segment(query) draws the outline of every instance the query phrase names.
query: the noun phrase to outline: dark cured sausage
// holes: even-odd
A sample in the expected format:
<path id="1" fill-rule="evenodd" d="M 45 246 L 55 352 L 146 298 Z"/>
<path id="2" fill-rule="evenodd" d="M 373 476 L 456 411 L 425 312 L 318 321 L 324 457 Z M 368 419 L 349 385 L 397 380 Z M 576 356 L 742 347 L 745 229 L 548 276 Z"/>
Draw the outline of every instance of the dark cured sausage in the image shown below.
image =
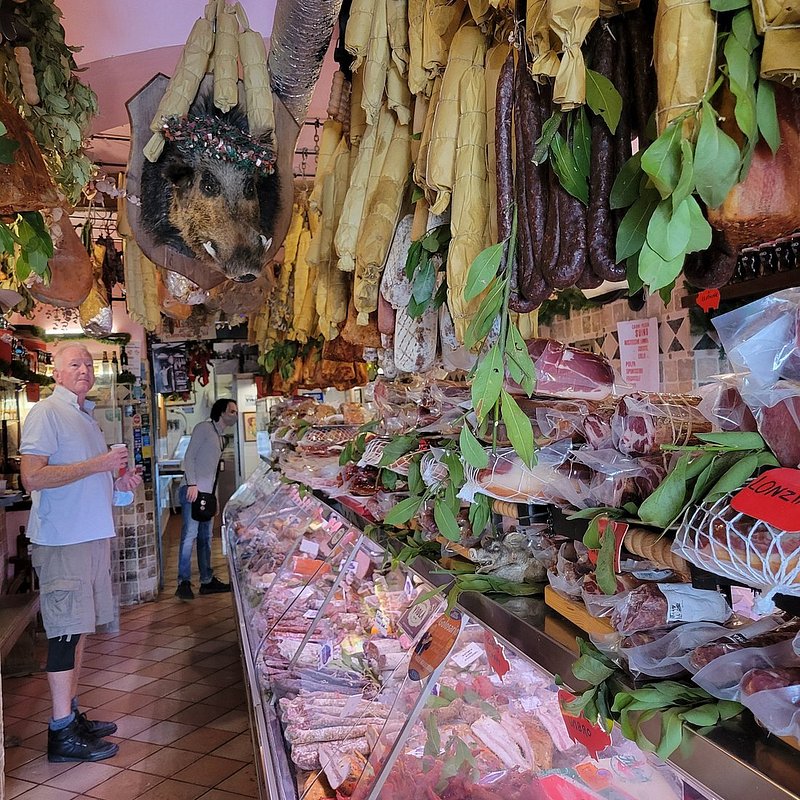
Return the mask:
<path id="1" fill-rule="evenodd" d="M 729 283 L 735 271 L 738 255 L 736 251 L 728 242 L 723 232 L 714 229 L 712 235 L 712 241 L 708 250 L 688 254 L 684 264 L 684 273 L 687 281 L 696 288 L 703 289 L 720 288 Z"/>
<path id="2" fill-rule="evenodd" d="M 653 51 L 653 25 L 651 19 L 646 19 L 642 9 L 638 8 L 622 15 L 622 19 L 627 28 L 627 40 L 631 56 L 630 73 L 632 77 L 634 107 L 637 132 L 639 140 L 639 149 L 643 151 L 650 142 L 646 134 L 647 126 L 657 95 L 655 72 L 649 56 Z"/>
<path id="3" fill-rule="evenodd" d="M 615 263 L 615 235 L 610 202 L 610 194 L 616 172 L 614 137 L 602 117 L 593 114 L 591 121 L 591 160 L 589 182 L 589 205 L 587 214 L 589 257 L 594 274 L 606 280 L 619 282 L 626 277 L 625 265 Z M 613 65 L 615 47 L 611 32 L 604 23 L 596 27 L 596 42 L 593 70 L 614 82 Z"/>
<path id="4" fill-rule="evenodd" d="M 511 146 L 512 134 L 512 118 L 515 92 L 514 51 L 510 51 L 501 68 L 497 89 L 496 110 L 496 172 L 498 239 L 502 241 L 509 239 L 512 229 L 514 201 L 516 199 L 518 220 L 516 250 L 516 258 L 512 260 L 510 248 L 506 248 L 505 256 L 511 283 L 508 303 L 511 310 L 520 313 L 527 313 L 534 310 L 540 304 L 526 300 L 519 295 L 519 277 L 526 263 L 530 263 L 531 259 L 529 236 L 523 222 L 527 220 L 527 211 L 524 205 L 524 194 L 519 192 L 519 180 L 515 185 Z"/>
<path id="5" fill-rule="evenodd" d="M 514 181 L 511 144 L 512 136 L 512 116 L 514 89 L 514 52 L 511 48 L 500 70 L 497 87 L 496 104 L 496 133 L 495 140 L 496 162 L 497 224 L 499 242 L 503 241 L 511 235 L 513 212 L 512 202 Z"/>
<path id="6" fill-rule="evenodd" d="M 552 288 L 556 288 L 550 277 L 556 273 L 559 255 L 561 238 L 560 231 L 559 202 L 558 204 L 559 192 L 563 191 L 556 176 L 551 167 L 547 165 L 548 180 L 547 184 L 548 194 L 548 201 L 545 233 L 542 245 L 541 260 L 541 267 L 544 278 Z"/>
<path id="7" fill-rule="evenodd" d="M 526 211 L 525 221 L 519 220 L 520 229 L 526 228 L 523 234 L 528 239 L 527 262 L 523 262 L 520 274 L 520 290 L 523 296 L 538 305 L 549 296 L 550 290 L 543 277 L 541 263 L 542 242 L 546 224 L 546 171 L 532 162 L 534 146 L 541 133 L 541 127 L 544 118 L 539 88 L 531 76 L 526 61 L 527 50 L 523 48 L 517 64 L 515 102 L 515 139 L 517 147 L 517 194 Z"/>
<path id="8" fill-rule="evenodd" d="M 553 286 L 560 289 L 575 285 L 589 265 L 587 242 L 587 210 L 583 203 L 561 188 L 559 183 L 560 194 L 558 199 L 559 205 L 559 219 L 561 238 L 557 266 L 552 275 Z"/>
<path id="9" fill-rule="evenodd" d="M 617 40 L 616 51 L 614 63 L 614 84 L 623 99 L 623 104 L 619 122 L 614 137 L 615 174 L 617 174 L 632 155 L 631 119 L 634 111 L 633 107 L 634 101 L 630 80 L 629 53 L 629 41 L 628 28 L 619 18 L 611 19 L 611 30 Z M 616 209 L 612 213 L 617 229 L 625 213 L 626 209 Z"/>
<path id="10" fill-rule="evenodd" d="M 519 259 L 517 272 L 519 297 L 511 307 L 518 311 L 533 311 L 550 295 L 550 288 L 544 280 L 540 266 L 541 232 L 544 228 L 543 188 L 540 168 L 531 162 L 533 146 L 539 135 L 541 124 L 538 91 L 527 69 L 524 48 L 517 61 L 514 104 L 514 125 L 516 149 L 516 169 L 515 184 L 518 212 L 518 248 Z"/>
<path id="11" fill-rule="evenodd" d="M 603 278 L 599 277 L 591 267 L 591 265 L 587 265 L 583 273 L 576 283 L 576 287 L 583 290 L 586 289 L 594 289 L 600 286 L 603 282 Z"/>

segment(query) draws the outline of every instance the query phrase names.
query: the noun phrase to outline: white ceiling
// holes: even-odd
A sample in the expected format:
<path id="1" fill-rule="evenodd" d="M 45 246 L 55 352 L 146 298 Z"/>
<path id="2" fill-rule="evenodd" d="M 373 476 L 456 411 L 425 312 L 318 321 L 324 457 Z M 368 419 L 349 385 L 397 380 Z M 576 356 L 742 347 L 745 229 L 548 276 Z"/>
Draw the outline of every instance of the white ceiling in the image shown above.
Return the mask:
<path id="1" fill-rule="evenodd" d="M 128 120 L 125 103 L 158 72 L 171 75 L 183 45 L 196 19 L 202 15 L 205 7 L 203 0 L 55 0 L 62 12 L 67 44 L 83 48 L 74 56 L 82 72 L 81 79 L 93 88 L 99 98 L 99 112 L 93 123 L 91 133 L 97 137 L 111 136 L 111 139 L 97 138 L 92 139 L 90 155 L 95 161 L 119 165 L 127 160 L 128 142 L 113 139 L 128 136 Z M 268 48 L 276 0 L 240 0 L 252 27 L 264 35 Z M 330 48 L 322 74 L 309 111 L 309 118 L 325 118 L 331 77 L 336 68 Z M 313 148 L 313 129 L 307 129 L 301 136 L 298 147 Z"/>

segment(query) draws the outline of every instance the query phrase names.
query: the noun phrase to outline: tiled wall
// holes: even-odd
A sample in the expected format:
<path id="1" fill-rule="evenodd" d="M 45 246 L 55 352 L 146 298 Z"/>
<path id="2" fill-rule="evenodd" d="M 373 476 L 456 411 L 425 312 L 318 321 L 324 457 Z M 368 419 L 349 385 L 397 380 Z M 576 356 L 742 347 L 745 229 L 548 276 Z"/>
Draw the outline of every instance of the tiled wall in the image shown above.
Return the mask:
<path id="1" fill-rule="evenodd" d="M 721 350 L 715 333 L 700 309 L 691 311 L 683 308 L 681 302 L 686 293 L 680 286 L 673 291 L 670 301 L 666 306 L 658 295 L 650 297 L 639 312 L 632 311 L 625 297 L 597 308 L 574 310 L 568 318 L 557 316 L 549 326 L 541 326 L 539 334 L 601 353 L 611 360 L 616 370 L 620 369 L 619 339 L 616 325 L 622 321 L 658 318 L 659 324 L 661 392 L 689 393 L 709 381 L 710 376 L 728 371 L 728 364 Z"/>
<path id="2" fill-rule="evenodd" d="M 134 502 L 130 505 L 115 510 L 118 550 L 118 583 L 120 595 L 119 600 L 121 606 L 127 606 L 156 599 L 158 588 L 158 580 L 157 531 L 154 516 L 153 488 L 141 486 L 137 492 Z"/>
<path id="3" fill-rule="evenodd" d="M 116 540 L 117 556 L 114 560 L 116 572 L 114 584 L 119 590 L 119 605 L 124 607 L 156 599 L 159 585 L 157 540 L 158 528 L 156 521 L 153 481 L 147 481 L 137 490 L 133 504 L 115 509 Z M 153 421 L 148 381 L 149 371 L 145 358 L 143 361 L 142 390 L 119 399 L 121 404 L 132 404 L 135 415 L 147 415 Z M 123 434 L 132 453 L 134 446 L 131 417 L 124 417 Z"/>

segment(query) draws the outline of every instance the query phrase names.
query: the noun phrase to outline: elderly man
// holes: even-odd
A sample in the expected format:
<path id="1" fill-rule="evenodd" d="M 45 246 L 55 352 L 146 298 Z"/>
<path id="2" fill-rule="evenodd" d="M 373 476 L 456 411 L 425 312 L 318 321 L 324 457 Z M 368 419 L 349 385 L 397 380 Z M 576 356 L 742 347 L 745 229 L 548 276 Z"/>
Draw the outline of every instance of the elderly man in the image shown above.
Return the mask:
<path id="1" fill-rule="evenodd" d="M 95 761 L 115 756 L 119 746 L 100 738 L 116 732 L 114 723 L 91 721 L 79 710 L 77 694 L 85 636 L 115 618 L 111 586 L 110 540 L 115 534 L 111 504 L 124 505 L 130 503 L 141 478 L 131 470 L 114 479 L 127 464 L 127 452 L 123 447 L 109 451 L 100 428 L 91 415 L 94 403 L 86 399 L 94 384 L 93 359 L 82 344 L 66 343 L 54 353 L 54 379 L 57 384 L 51 396 L 35 404 L 24 423 L 20 447 L 22 479 L 33 500 L 28 532 L 32 543 L 32 561 L 39 578 L 42 617 L 48 639 L 47 672 L 53 712 L 48 735 L 48 760 L 53 761 Z"/>

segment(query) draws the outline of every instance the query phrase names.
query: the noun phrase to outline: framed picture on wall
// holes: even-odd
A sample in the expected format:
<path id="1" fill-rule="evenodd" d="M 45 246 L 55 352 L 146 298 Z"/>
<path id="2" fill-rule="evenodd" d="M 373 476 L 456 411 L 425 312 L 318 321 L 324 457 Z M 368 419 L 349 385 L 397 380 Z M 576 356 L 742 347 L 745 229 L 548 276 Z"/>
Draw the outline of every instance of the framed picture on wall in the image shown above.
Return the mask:
<path id="1" fill-rule="evenodd" d="M 185 343 L 177 344 L 154 344 L 152 348 L 155 385 L 156 392 L 167 395 L 184 393 L 190 391 L 191 385 L 188 376 L 188 367 Z"/>
<path id="2" fill-rule="evenodd" d="M 244 442 L 255 442 L 257 438 L 256 412 L 243 412 L 242 417 L 244 436 Z"/>

